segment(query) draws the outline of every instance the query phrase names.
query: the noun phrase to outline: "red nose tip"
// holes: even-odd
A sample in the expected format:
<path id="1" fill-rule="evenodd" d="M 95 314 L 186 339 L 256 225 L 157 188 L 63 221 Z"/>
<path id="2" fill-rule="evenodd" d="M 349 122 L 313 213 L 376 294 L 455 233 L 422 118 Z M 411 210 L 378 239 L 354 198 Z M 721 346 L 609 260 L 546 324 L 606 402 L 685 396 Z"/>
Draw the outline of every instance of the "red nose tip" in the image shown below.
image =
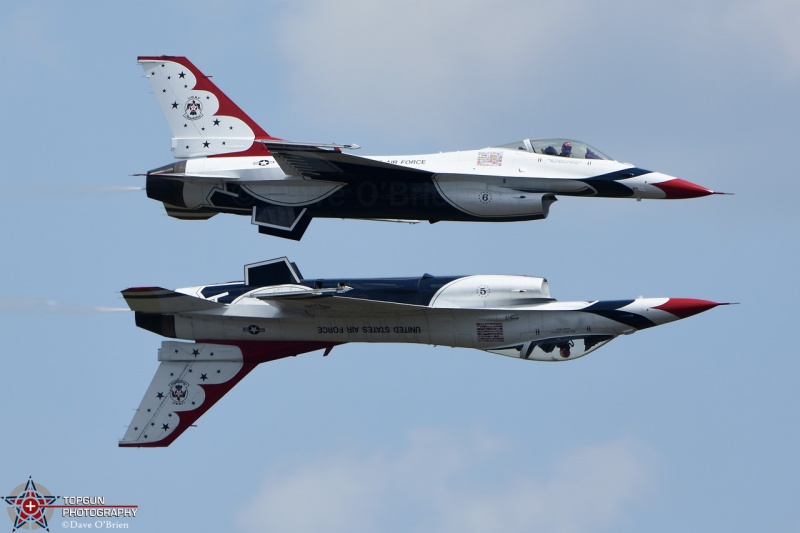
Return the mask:
<path id="1" fill-rule="evenodd" d="M 681 319 L 706 311 L 720 305 L 728 305 L 724 303 L 719 303 L 711 301 L 698 299 L 678 298 L 670 298 L 667 302 L 653 308 L 668 312 L 676 316 Z"/>
<path id="2" fill-rule="evenodd" d="M 652 184 L 656 187 L 664 191 L 667 199 L 683 199 L 700 197 L 715 194 L 715 192 L 693 183 L 677 178 L 666 181 Z"/>

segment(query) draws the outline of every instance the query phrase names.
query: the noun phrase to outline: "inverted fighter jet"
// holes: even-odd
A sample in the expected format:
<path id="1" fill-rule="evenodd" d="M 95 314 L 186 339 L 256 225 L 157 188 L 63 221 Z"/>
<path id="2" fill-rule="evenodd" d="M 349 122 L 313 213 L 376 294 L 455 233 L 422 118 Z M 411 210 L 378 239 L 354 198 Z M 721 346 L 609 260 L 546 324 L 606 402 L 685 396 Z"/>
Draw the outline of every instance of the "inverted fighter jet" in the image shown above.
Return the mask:
<path id="1" fill-rule="evenodd" d="M 166 337 L 193 342 L 163 341 L 158 352 L 159 367 L 119 446 L 128 447 L 164 447 L 171 443 L 258 364 L 322 349 L 327 356 L 334 346 L 351 342 L 384 343 L 411 343 L 471 348 L 528 361 L 570 361 L 591 353 L 618 336 L 685 318 L 723 304 L 705 300 L 680 298 L 642 298 L 625 300 L 560 302 L 551 297 L 546 278 L 508 275 L 434 276 L 382 279 L 303 279 L 295 265 L 284 257 L 245 266 L 244 281 L 171 290 L 154 287 L 130 288 L 122 292 L 140 327 Z"/>
<path id="2" fill-rule="evenodd" d="M 185 57 L 147 56 L 138 57 L 172 131 L 172 152 L 179 161 L 147 172 L 146 195 L 163 203 L 169 216 L 181 219 L 207 219 L 219 213 L 246 214 L 262 233 L 299 241 L 313 217 L 409 221 L 518 221 L 544 219 L 557 195 L 646 199 L 678 199 L 700 197 L 716 192 L 684 180 L 617 161 L 585 143 L 566 138 L 530 139 L 474 150 L 418 155 L 361 157 L 341 152 L 358 146 L 287 141 L 269 135 L 221 91 Z"/>

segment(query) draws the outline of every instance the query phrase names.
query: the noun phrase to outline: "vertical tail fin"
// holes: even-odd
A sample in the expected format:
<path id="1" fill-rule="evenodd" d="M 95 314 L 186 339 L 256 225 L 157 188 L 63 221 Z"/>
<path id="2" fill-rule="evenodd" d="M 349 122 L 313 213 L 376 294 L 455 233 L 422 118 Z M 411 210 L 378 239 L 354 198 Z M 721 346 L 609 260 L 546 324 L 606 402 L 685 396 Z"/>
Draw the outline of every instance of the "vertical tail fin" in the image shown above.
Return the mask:
<path id="1" fill-rule="evenodd" d="M 268 155 L 269 151 L 263 144 L 255 142 L 256 139 L 275 139 L 268 134 L 231 100 L 206 76 L 185 57 L 165 56 L 140 56 L 138 60 L 151 84 L 157 100 L 166 118 L 172 133 L 172 150 L 176 158 L 189 158 L 234 153 L 241 155 Z"/>
<path id="2" fill-rule="evenodd" d="M 182 433 L 195 422 L 254 368 L 261 363 L 323 349 L 326 355 L 339 343 L 315 341 L 258 341 L 195 343 L 163 341 L 158 352 L 159 366 L 124 436 L 119 443 L 119 447 L 164 447 L 169 445 Z"/>

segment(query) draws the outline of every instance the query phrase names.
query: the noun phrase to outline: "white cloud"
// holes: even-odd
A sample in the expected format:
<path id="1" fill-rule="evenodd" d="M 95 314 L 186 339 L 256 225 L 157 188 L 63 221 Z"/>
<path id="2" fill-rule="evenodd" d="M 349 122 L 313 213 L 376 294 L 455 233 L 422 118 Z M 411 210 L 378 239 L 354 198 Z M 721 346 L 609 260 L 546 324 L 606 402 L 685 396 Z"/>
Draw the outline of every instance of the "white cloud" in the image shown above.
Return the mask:
<path id="1" fill-rule="evenodd" d="M 601 4 L 580 0 L 568 3 L 513 0 L 444 0 L 435 2 L 382 0 L 366 3 L 355 0 L 312 0 L 293 4 L 277 15 L 270 52 L 282 59 L 297 130 L 289 135 L 321 136 L 322 140 L 363 144 L 367 154 L 386 150 L 374 144 L 390 137 L 388 151 L 443 150 L 480 147 L 476 143 L 502 143 L 523 135 L 573 135 L 574 129 L 607 128 L 609 123 L 660 119 L 655 101 L 669 110 L 705 110 L 731 82 L 760 88 L 753 74 L 800 73 L 800 34 L 793 25 L 800 15 L 800 4 L 792 0 L 770 0 L 759 3 L 736 1 L 652 3 L 644 11 L 640 2 L 617 0 Z"/>
<path id="2" fill-rule="evenodd" d="M 775 65 L 778 71 L 794 76 L 800 75 L 800 33 L 797 29 L 797 22 L 800 18 L 800 4 L 794 0 L 767 0 L 760 2 L 744 2 L 732 7 L 727 19 L 728 23 L 739 39 L 746 39 L 758 54 L 742 59 L 756 61 Z M 745 63 L 741 68 L 750 68 Z"/>
<path id="3" fill-rule="evenodd" d="M 22 69 L 23 73 L 33 65 L 37 69 L 55 69 L 53 76 L 62 75 L 65 70 L 64 64 L 71 45 L 58 38 L 58 8 L 53 9 L 36 4 L 24 3 L 5 10 L 3 20 L 0 24 L 0 45 L 6 50 L 0 63 L 9 68 Z M 22 79 L 28 80 L 27 76 Z"/>
<path id="4" fill-rule="evenodd" d="M 508 532 L 540 530 L 563 533 L 604 531 L 624 522 L 627 513 L 651 482 L 653 467 L 651 453 L 639 443 L 624 440 L 568 449 L 558 456 L 551 471 L 545 474 L 537 473 L 537 466 L 551 454 L 547 451 L 505 442 L 483 435 L 460 436 L 441 431 L 421 430 L 411 433 L 401 449 L 393 453 L 385 450 L 362 456 L 342 452 L 307 458 L 301 463 L 267 475 L 262 487 L 238 514 L 238 524 L 243 531 L 337 532 L 380 531 Z"/>

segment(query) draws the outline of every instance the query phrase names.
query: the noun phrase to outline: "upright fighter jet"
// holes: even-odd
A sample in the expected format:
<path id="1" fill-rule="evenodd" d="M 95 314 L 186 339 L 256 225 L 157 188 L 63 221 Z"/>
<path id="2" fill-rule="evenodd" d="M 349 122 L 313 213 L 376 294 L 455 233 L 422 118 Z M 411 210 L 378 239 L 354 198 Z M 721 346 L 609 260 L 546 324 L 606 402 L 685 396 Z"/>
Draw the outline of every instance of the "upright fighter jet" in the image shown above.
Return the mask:
<path id="1" fill-rule="evenodd" d="M 119 446 L 128 447 L 156 447 L 169 445 L 258 364 L 319 349 L 327 355 L 334 346 L 350 342 L 385 343 L 411 343 L 471 348 L 529 361 L 566 361 L 582 357 L 622 335 L 685 318 L 723 304 L 705 300 L 680 298 L 645 298 L 605 301 L 558 302 L 551 296 L 546 278 L 509 275 L 435 276 L 380 279 L 303 279 L 295 265 L 282 258 L 245 266 L 244 281 L 171 290 L 154 287 L 132 288 L 122 291 L 139 327 L 170 338 L 194 342 L 163 341 L 158 354 L 159 368 Z"/>
<path id="2" fill-rule="evenodd" d="M 207 219 L 219 213 L 247 215 L 262 233 L 299 241 L 313 217 L 408 221 L 519 221 L 544 219 L 558 196 L 572 196 L 650 199 L 681 199 L 716 194 L 707 188 L 664 174 L 617 161 L 585 143 L 565 138 L 530 139 L 473 150 L 417 155 L 359 157 L 341 152 L 358 146 L 295 142 L 272 137 L 236 105 L 185 57 L 163 56 L 138 57 L 172 132 L 172 152 L 179 161 L 147 172 L 146 195 L 163 203 L 169 216 L 184 219 Z"/>

